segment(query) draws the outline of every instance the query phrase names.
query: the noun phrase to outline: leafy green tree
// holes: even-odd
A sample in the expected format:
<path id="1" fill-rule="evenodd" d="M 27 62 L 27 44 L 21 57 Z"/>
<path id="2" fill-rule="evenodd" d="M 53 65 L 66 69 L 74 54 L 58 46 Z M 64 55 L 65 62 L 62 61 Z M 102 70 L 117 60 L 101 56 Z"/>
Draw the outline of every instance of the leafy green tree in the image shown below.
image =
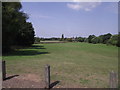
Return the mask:
<path id="1" fill-rule="evenodd" d="M 120 47 L 120 33 L 119 31 L 118 37 L 118 41 L 117 46 Z"/>
<path id="2" fill-rule="evenodd" d="M 112 35 L 110 39 L 108 40 L 107 45 L 113 45 L 120 46 L 119 41 L 119 39 L 120 35 L 116 34 L 117 35 Z"/>
<path id="3" fill-rule="evenodd" d="M 27 22 L 21 27 L 25 27 L 23 28 L 21 28 L 18 33 L 16 37 L 16 41 L 17 45 L 25 46 L 29 46 L 34 43 L 34 30 L 31 23 Z"/>
<path id="4" fill-rule="evenodd" d="M 76 40 L 76 41 L 80 42 L 84 42 L 85 38 L 81 37 L 77 37 Z"/>
<path id="5" fill-rule="evenodd" d="M 18 18 L 17 19 L 19 12 L 20 8 L 22 7 L 20 3 L 19 2 L 13 3 L 3 2 L 2 5 L 2 48 L 3 50 L 1 51 L 5 52 L 9 51 L 12 44 L 13 46 L 15 39 L 15 37 L 17 32 L 17 28 L 20 28 Z"/>
<path id="6" fill-rule="evenodd" d="M 88 40 L 89 43 L 92 43 L 92 39 L 96 37 L 95 35 L 89 35 Z"/>
<path id="7" fill-rule="evenodd" d="M 62 34 L 60 41 L 64 41 L 65 39 L 64 38 L 64 34 Z"/>
<path id="8" fill-rule="evenodd" d="M 95 44 L 99 43 L 100 39 L 99 37 L 95 37 L 90 41 L 94 44 Z"/>
<path id="9" fill-rule="evenodd" d="M 63 42 L 64 38 L 64 34 L 63 33 L 61 39 Z"/>
<path id="10" fill-rule="evenodd" d="M 112 34 L 108 33 L 109 34 L 100 35 L 99 38 L 99 43 L 107 44 L 108 40 L 111 38 Z"/>
<path id="11" fill-rule="evenodd" d="M 84 42 L 88 42 L 88 38 L 86 38 L 85 37 Z"/>
<path id="12" fill-rule="evenodd" d="M 16 45 L 31 45 L 34 41 L 34 30 L 31 23 L 25 21 L 29 18 L 28 17 L 27 14 L 26 14 L 19 10 L 23 7 L 22 6 L 20 2 L 3 2 L 2 5 L 2 47 L 3 45 L 2 50 L 4 52 L 8 52 L 11 48 L 11 46 Z"/>
<path id="13" fill-rule="evenodd" d="M 99 38 L 99 43 L 103 43 L 103 36 L 105 35 L 101 35 L 97 38 Z"/>
<path id="14" fill-rule="evenodd" d="M 108 34 L 103 35 L 102 40 L 103 38 L 103 44 L 107 44 L 107 41 L 111 38 L 112 34 L 108 33 Z"/>

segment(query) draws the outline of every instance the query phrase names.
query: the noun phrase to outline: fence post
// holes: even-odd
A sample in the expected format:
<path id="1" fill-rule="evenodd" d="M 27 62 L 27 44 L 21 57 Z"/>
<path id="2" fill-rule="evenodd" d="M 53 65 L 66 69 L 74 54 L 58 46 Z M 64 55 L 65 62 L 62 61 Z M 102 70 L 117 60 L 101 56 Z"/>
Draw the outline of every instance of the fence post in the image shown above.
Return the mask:
<path id="1" fill-rule="evenodd" d="M 111 73 L 110 71 L 110 79 L 109 84 L 110 82 L 110 88 L 117 88 L 118 84 L 117 86 L 118 82 L 117 77 L 117 73 L 116 73 L 112 71 Z"/>
<path id="2" fill-rule="evenodd" d="M 49 89 L 50 87 L 50 67 L 51 66 L 47 65 L 45 67 L 45 88 Z"/>
<path id="3" fill-rule="evenodd" d="M 4 81 L 6 78 L 6 65 L 5 61 L 2 61 L 2 77 Z"/>

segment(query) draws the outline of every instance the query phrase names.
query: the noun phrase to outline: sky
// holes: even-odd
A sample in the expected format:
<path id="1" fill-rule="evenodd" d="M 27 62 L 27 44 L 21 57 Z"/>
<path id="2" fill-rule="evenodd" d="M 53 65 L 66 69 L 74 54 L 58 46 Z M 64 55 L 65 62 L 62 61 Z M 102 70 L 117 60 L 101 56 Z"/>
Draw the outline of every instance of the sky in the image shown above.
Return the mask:
<path id="1" fill-rule="evenodd" d="M 36 37 L 42 37 L 46 38 L 53 37 L 61 37 L 63 33 L 64 35 L 64 37 L 80 37 L 78 36 L 84 37 L 88 37 L 89 35 L 93 35 L 93 34 L 97 36 L 104 34 L 110 33 L 113 34 L 117 34 L 118 32 L 118 3 L 116 2 L 22 2 L 22 11 L 28 14 L 29 18 L 27 21 L 32 23 L 34 28 Z"/>

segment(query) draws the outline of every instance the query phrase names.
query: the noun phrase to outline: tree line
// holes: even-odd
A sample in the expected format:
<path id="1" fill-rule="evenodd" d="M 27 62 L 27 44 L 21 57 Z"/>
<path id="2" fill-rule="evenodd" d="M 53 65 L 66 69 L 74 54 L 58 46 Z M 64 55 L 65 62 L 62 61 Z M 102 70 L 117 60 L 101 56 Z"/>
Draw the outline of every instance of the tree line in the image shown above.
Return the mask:
<path id="1" fill-rule="evenodd" d="M 117 46 L 120 47 L 120 40 L 119 42 L 120 38 L 120 34 L 113 35 L 109 33 L 106 34 L 98 36 L 93 35 L 89 35 L 88 38 L 78 37 L 75 38 L 76 41 L 82 42 L 86 42 L 96 44 L 100 43 L 104 44 Z"/>
<path id="2" fill-rule="evenodd" d="M 6 52 L 10 51 L 12 48 L 10 47 L 15 46 L 29 46 L 33 44 L 34 42 L 34 38 L 35 34 L 34 29 L 31 22 L 27 22 L 28 17 L 29 18 L 27 14 L 22 11 L 21 10 L 22 6 L 20 2 L 3 2 L 2 5 L 2 51 L 3 53 Z"/>
<path id="3" fill-rule="evenodd" d="M 66 42 L 84 42 L 96 44 L 100 43 L 104 44 L 117 46 L 120 47 L 120 34 L 113 35 L 109 33 L 102 35 L 98 36 L 92 35 L 90 35 L 86 38 L 87 37 L 74 37 L 68 38 L 64 37 L 64 34 L 62 34 L 61 38 L 54 38 L 56 37 L 48 38 L 43 38 L 35 37 L 35 43 L 40 43 L 40 41 L 51 40 L 68 41 Z"/>

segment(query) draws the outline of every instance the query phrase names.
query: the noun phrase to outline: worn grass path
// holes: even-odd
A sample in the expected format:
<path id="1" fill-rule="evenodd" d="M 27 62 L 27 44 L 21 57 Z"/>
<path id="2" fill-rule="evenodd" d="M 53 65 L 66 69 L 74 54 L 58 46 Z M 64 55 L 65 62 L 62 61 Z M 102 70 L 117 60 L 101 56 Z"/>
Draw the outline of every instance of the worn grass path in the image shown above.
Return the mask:
<path id="1" fill-rule="evenodd" d="M 51 44 L 36 44 L 31 47 L 18 50 L 12 52 L 5 56 L 3 56 L 3 60 L 6 60 L 7 66 L 7 73 L 12 74 L 19 74 L 17 75 L 26 74 L 35 74 L 41 77 L 41 79 L 44 79 L 44 68 L 45 64 L 49 64 L 51 67 L 51 78 L 54 82 L 55 81 L 57 80 L 61 82 L 57 85 L 60 87 L 93 87 L 97 88 L 102 87 L 100 88 L 109 87 L 109 72 L 113 70 L 113 71 L 117 72 L 118 68 L 118 48 L 114 46 L 109 46 L 101 44 L 97 44 L 79 43 L 55 43 Z"/>

